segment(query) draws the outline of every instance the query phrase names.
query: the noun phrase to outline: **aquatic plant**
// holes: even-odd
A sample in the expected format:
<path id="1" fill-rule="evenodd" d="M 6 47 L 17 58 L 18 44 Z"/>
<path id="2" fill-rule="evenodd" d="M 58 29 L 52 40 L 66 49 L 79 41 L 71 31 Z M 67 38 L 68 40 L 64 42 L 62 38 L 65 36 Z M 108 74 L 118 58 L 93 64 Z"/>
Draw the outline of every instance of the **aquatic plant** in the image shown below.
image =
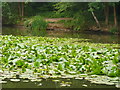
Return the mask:
<path id="1" fill-rule="evenodd" d="M 26 72 L 31 71 L 34 73 L 38 73 L 41 75 L 67 75 L 86 74 L 95 74 L 102 75 L 113 76 L 115 77 L 120 75 L 119 72 L 118 66 L 119 62 L 118 59 L 119 59 L 118 55 L 119 55 L 118 49 L 116 49 L 112 48 L 117 46 L 117 44 L 96 44 L 87 42 L 83 42 L 77 43 L 79 42 L 71 43 L 79 39 L 75 39 L 69 38 L 71 39 L 63 38 L 58 38 L 38 37 L 18 36 L 5 35 L 7 36 L 0 36 L 1 41 L 0 42 L 0 60 L 2 67 L 0 67 L 0 70 L 6 71 L 5 70 L 17 72 L 22 73 Z"/>

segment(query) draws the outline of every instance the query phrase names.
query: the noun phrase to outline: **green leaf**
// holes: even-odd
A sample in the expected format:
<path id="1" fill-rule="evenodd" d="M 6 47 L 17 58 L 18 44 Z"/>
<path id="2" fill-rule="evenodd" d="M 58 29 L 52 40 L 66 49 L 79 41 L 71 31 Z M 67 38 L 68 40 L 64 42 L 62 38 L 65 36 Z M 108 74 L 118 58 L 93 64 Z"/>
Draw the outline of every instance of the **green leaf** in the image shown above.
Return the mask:
<path id="1" fill-rule="evenodd" d="M 39 67 L 40 66 L 40 62 L 34 62 L 34 67 Z"/>

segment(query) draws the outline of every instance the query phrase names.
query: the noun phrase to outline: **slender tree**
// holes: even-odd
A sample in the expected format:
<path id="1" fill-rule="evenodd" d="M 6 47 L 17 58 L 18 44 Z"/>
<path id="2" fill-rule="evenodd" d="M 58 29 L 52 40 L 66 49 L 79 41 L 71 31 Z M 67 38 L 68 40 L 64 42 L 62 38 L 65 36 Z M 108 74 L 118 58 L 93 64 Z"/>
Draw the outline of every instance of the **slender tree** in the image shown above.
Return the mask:
<path id="1" fill-rule="evenodd" d="M 24 14 L 24 2 L 18 2 L 18 9 L 19 15 L 21 19 L 22 20 L 23 20 Z"/>
<path id="2" fill-rule="evenodd" d="M 101 28 L 101 26 L 94 12 L 94 11 L 93 7 L 97 9 L 100 8 L 95 4 L 97 3 L 89 3 L 88 6 L 89 6 L 89 10 L 92 14 L 93 18 L 94 18 L 96 23 L 99 28 Z"/>
<path id="3" fill-rule="evenodd" d="M 101 28 L 101 26 L 96 16 L 92 10 L 91 12 L 99 28 Z"/>
<path id="4" fill-rule="evenodd" d="M 19 15 L 21 18 L 21 9 L 20 2 L 18 2 L 18 9 Z"/>
<path id="5" fill-rule="evenodd" d="M 24 16 L 24 2 L 22 2 L 22 16 Z"/>
<path id="6" fill-rule="evenodd" d="M 114 3 L 113 7 L 114 17 L 114 24 L 116 28 L 117 26 L 117 20 L 116 11 L 116 7 Z"/>
<path id="7" fill-rule="evenodd" d="M 106 2 L 104 3 L 104 7 L 105 19 L 105 24 L 108 25 L 109 21 L 109 7 L 108 2 Z"/>

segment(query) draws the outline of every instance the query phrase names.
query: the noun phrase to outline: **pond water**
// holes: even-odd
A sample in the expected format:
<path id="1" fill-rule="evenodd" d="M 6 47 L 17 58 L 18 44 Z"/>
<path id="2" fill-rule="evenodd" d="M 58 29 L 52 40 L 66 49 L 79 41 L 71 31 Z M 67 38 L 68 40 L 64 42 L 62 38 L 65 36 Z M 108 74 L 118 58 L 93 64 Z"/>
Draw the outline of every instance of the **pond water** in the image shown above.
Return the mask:
<path id="1" fill-rule="evenodd" d="M 40 82 L 30 82 L 32 81 L 27 82 L 23 82 L 23 79 L 20 80 L 22 81 L 15 83 L 17 82 L 11 82 L 8 78 L 7 83 L 3 84 L 2 83 L 2 88 L 87 88 L 85 87 L 90 88 L 117 88 L 113 85 L 103 85 L 90 83 L 89 81 L 85 80 L 68 79 L 64 79 L 58 78 L 59 82 L 56 82 L 52 81 L 56 79 L 45 79 Z M 110 35 L 101 33 L 101 34 L 94 33 L 92 34 L 88 32 L 81 33 L 68 31 L 61 31 L 57 30 L 51 31 L 53 30 L 46 30 L 48 31 L 41 32 L 41 35 L 40 36 L 54 37 L 58 37 L 73 38 L 79 38 L 90 39 L 90 42 L 99 43 L 120 43 L 120 40 L 118 39 L 118 35 Z M 28 34 L 24 28 L 17 28 L 7 27 L 3 27 L 2 31 L 2 35 L 12 35 L 19 36 L 23 35 L 23 36 L 27 35 L 31 35 L 29 33 Z M 71 82 L 70 86 L 61 87 L 61 82 Z"/>
<path id="2" fill-rule="evenodd" d="M 95 32 L 89 32 L 91 31 L 87 32 L 75 32 L 71 31 L 57 30 L 49 30 L 45 31 L 41 31 L 39 32 L 39 36 L 55 37 L 59 37 L 72 38 L 78 38 L 82 39 L 80 38 L 86 39 L 90 39 L 90 42 L 97 43 L 120 43 L 120 40 L 118 35 L 108 34 L 101 33 Z M 3 27 L 2 30 L 2 34 L 5 35 L 30 35 L 30 33 L 26 32 L 27 31 L 23 28 L 17 28 L 7 27 Z"/>
<path id="3" fill-rule="evenodd" d="M 8 78 L 7 82 L 8 80 L 7 84 L 2 84 L 2 87 L 5 88 L 87 88 L 85 87 L 90 88 L 115 88 L 115 86 L 113 85 L 107 86 L 109 85 L 100 84 L 102 85 L 98 84 L 94 84 L 89 82 L 90 81 L 84 80 L 70 79 L 69 78 L 67 79 L 68 78 L 64 79 L 59 78 L 53 79 L 49 78 L 47 79 L 43 79 L 43 80 L 39 82 L 35 81 L 33 82 L 29 80 L 28 81 L 30 82 L 25 82 L 25 80 L 23 79 L 20 80 L 20 82 L 11 82 Z M 65 84 L 61 84 L 64 83 L 69 83 L 67 85 Z M 67 86 L 64 86 L 65 85 Z"/>

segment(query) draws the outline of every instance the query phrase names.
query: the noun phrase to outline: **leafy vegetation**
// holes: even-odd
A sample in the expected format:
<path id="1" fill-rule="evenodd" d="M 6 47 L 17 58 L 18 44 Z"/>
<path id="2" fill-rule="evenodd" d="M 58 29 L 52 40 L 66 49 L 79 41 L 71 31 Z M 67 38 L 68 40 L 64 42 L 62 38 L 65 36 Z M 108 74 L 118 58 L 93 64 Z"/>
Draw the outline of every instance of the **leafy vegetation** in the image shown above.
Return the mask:
<path id="1" fill-rule="evenodd" d="M 39 16 L 35 16 L 29 19 L 24 22 L 24 24 L 28 29 L 30 33 L 31 31 L 33 35 L 41 35 L 40 32 L 41 34 L 40 30 L 42 30 L 44 32 L 45 31 L 47 27 L 47 23 L 44 19 L 43 17 Z"/>
<path id="2" fill-rule="evenodd" d="M 41 75 L 64 75 L 87 74 L 95 74 L 102 75 L 113 76 L 115 77 L 120 75 L 120 72 L 118 68 L 119 62 L 119 54 L 118 49 L 114 49 L 113 47 L 117 47 L 117 44 L 96 44 L 85 42 L 78 43 L 78 42 L 74 43 L 72 42 L 77 40 L 78 39 L 57 38 L 37 37 L 32 37 L 24 36 L 26 37 L 20 36 L 13 36 L 9 35 L 11 36 L 0 36 L 2 40 L 1 39 L 0 46 L 1 66 L 2 64 L 1 70 L 7 70 L 11 72 L 12 71 L 22 73 L 26 72 L 28 70 L 33 71 L 33 73 L 38 73 Z"/>
<path id="3" fill-rule="evenodd" d="M 3 24 L 15 24 L 19 22 L 19 18 L 17 13 L 16 8 L 13 7 L 16 7 L 17 4 L 16 3 L 12 3 L 12 6 L 11 3 L 4 2 L 3 4 L 2 2 L 2 9 L 3 7 L 2 12 L 2 16 L 3 22 L 2 20 Z"/>
<path id="4" fill-rule="evenodd" d="M 63 23 L 64 23 L 64 24 L 66 28 L 69 28 L 73 30 L 83 30 L 87 28 L 88 28 L 86 24 L 88 24 L 84 22 L 88 22 L 84 19 L 86 18 L 82 15 L 79 15 L 79 18 L 78 15 L 80 12 L 78 13 L 76 13 L 72 20 L 62 20 L 58 22 Z"/>
<path id="5" fill-rule="evenodd" d="M 23 22 L 25 18 L 31 18 L 34 16 L 38 17 L 39 16 L 46 18 L 63 18 L 65 17 L 70 18 L 74 18 L 74 20 L 63 22 L 65 23 L 67 27 L 72 27 L 73 30 L 87 30 L 91 28 L 94 29 L 98 28 L 97 29 L 101 30 L 106 31 L 106 29 L 110 32 L 116 33 L 116 32 L 118 33 L 119 20 L 120 20 L 118 16 L 119 16 L 119 8 L 120 2 L 117 3 L 113 2 L 87 2 L 83 3 L 73 2 L 43 2 L 39 3 L 35 2 L 29 3 L 31 2 L 22 2 L 14 3 L 16 2 L 11 3 L 5 2 L 3 4 L 2 2 L 3 13 L 2 11 L 3 24 L 14 24 Z M 117 30 L 113 30 L 114 26 Z M 97 28 L 95 28 L 92 28 L 93 26 Z M 35 27 L 38 28 L 38 26 Z M 44 25 L 43 26 L 44 28 Z"/>
<path id="6" fill-rule="evenodd" d="M 89 81 L 92 83 L 112 85 L 117 85 L 119 88 L 118 83 L 120 75 L 120 49 L 119 44 L 111 44 L 91 43 L 90 40 L 74 38 L 58 38 L 54 38 L 51 31 L 49 37 L 45 37 L 47 27 L 50 27 L 50 29 L 56 28 L 57 29 L 61 29 L 65 28 L 65 30 L 69 29 L 74 30 L 87 30 L 108 31 L 112 33 L 119 34 L 119 22 L 120 18 L 118 17 L 119 15 L 120 2 L 116 3 L 92 2 L 81 3 L 71 2 L 40 2 L 42 3 L 35 2 L 29 3 L 31 2 L 2 2 L 2 16 L 3 24 L 13 25 L 14 24 L 19 25 L 23 25 L 27 28 L 27 32 L 23 28 L 24 31 L 20 31 L 16 29 L 16 31 L 8 29 L 3 35 L 0 35 L 0 75 L 1 73 L 0 79 L 2 79 L 1 83 L 8 83 L 4 80 L 8 78 L 11 82 L 20 82 L 22 77 L 24 82 L 29 82 L 30 79 L 32 83 L 33 82 L 39 82 L 43 79 L 50 78 L 71 78 L 83 80 L 84 79 Z M 55 82 L 59 82 L 60 86 L 63 87 L 67 86 L 71 86 L 72 82 L 66 82 L 58 80 L 52 80 Z M 116 42 L 113 36 L 112 38 L 112 43 Z M 87 87 L 87 85 L 83 83 L 82 87 Z M 56 32 L 56 36 L 60 34 L 61 36 L 61 33 Z M 66 37 L 69 32 L 65 31 Z M 39 83 L 38 86 L 42 86 L 42 83 Z M 19 36 L 21 35 L 26 35 L 26 32 L 28 36 Z M 93 34 L 92 38 L 96 38 Z M 30 37 L 29 34 L 34 35 Z M 18 36 L 11 36 L 13 35 L 18 35 Z M 11 33 L 12 35 L 7 35 Z M 105 36 L 104 38 L 108 40 Z M 71 35 L 74 33 L 70 34 Z"/>

